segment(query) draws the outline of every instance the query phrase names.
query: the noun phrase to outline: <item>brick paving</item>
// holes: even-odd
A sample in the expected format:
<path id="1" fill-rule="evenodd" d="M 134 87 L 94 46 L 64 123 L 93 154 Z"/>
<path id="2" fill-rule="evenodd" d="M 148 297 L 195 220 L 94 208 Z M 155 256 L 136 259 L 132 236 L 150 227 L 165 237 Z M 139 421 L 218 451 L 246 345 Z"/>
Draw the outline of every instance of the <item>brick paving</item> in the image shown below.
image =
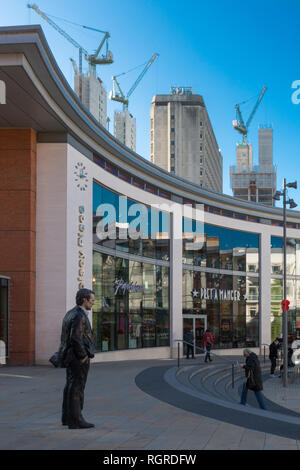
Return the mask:
<path id="1" fill-rule="evenodd" d="M 145 369 L 164 365 L 173 367 L 177 361 L 151 361 L 130 361 L 91 364 L 85 395 L 84 416 L 89 421 L 95 423 L 95 429 L 70 430 L 60 423 L 62 395 L 65 379 L 65 369 L 55 369 L 51 366 L 17 367 L 0 366 L 0 392 L 1 398 L 0 421 L 0 450 L 7 450 L 188 450 L 296 450 L 300 449 L 300 435 L 298 440 L 290 439 L 269 433 L 249 429 L 245 426 L 239 426 L 188 411 L 160 400 L 138 388 L 134 378 Z M 265 396 L 283 406 L 300 412 L 300 384 L 297 380 L 284 391 L 280 379 L 267 379 L 264 389 Z"/>

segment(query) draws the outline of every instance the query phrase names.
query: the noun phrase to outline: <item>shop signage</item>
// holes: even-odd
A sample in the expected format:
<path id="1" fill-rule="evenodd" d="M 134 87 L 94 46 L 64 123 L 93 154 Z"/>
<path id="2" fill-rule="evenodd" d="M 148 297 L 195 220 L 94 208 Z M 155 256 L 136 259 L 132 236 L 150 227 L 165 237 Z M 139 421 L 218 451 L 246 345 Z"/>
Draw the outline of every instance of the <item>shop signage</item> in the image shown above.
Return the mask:
<path id="1" fill-rule="evenodd" d="M 114 286 L 114 295 L 117 295 L 119 292 L 120 290 L 123 294 L 126 292 L 137 292 L 143 290 L 143 286 L 139 285 L 136 284 L 138 283 L 132 283 L 134 282 L 129 283 L 125 282 L 122 278 L 120 279 L 116 279 L 113 284 Z"/>
<path id="2" fill-rule="evenodd" d="M 4 81 L 2 80 L 0 80 L 0 104 L 6 104 L 6 85 Z"/>
<path id="3" fill-rule="evenodd" d="M 246 294 L 243 295 L 243 299 L 241 299 L 241 295 L 240 291 L 236 290 L 217 289 L 213 288 L 202 288 L 198 290 L 194 289 L 190 292 L 193 298 L 198 298 L 202 300 L 226 300 L 237 301 L 244 300 L 248 299 Z"/>
<path id="4" fill-rule="evenodd" d="M 78 278 L 77 276 L 78 283 L 78 287 L 79 289 L 84 288 L 85 263 L 85 256 L 83 250 L 83 237 L 85 229 L 85 226 L 83 222 L 85 221 L 85 216 L 84 214 L 85 210 L 84 206 L 79 206 L 78 213 L 78 224 L 77 239 L 78 249 L 79 247 L 78 254 Z"/>

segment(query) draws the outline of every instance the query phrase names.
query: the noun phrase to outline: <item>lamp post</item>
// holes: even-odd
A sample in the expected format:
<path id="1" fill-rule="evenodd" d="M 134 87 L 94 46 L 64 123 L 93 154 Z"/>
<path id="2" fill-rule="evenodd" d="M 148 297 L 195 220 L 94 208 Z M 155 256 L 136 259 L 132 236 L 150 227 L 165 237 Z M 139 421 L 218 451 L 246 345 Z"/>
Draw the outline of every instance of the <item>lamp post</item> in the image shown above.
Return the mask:
<path id="1" fill-rule="evenodd" d="M 288 314 L 289 302 L 286 302 L 286 239 L 286 207 L 288 203 L 291 209 L 297 207 L 297 205 L 292 198 L 287 200 L 287 188 L 289 187 L 297 189 L 297 181 L 290 183 L 286 183 L 286 179 L 284 177 L 283 184 L 283 192 L 276 191 L 273 197 L 276 200 L 280 200 L 280 196 L 283 196 L 283 290 L 282 313 L 282 323 L 283 345 L 283 386 L 287 388 L 288 382 Z"/>

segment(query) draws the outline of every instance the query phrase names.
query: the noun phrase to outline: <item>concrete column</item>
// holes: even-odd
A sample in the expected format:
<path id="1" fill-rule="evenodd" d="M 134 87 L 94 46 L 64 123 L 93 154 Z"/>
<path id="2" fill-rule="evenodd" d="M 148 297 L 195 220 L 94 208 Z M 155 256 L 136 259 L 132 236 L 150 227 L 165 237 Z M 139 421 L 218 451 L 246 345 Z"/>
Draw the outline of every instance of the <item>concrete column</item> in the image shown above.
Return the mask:
<path id="1" fill-rule="evenodd" d="M 261 235 L 260 240 L 260 345 L 266 344 L 270 344 L 271 336 L 271 238 L 269 230 L 265 230 Z M 263 345 L 262 348 L 263 351 Z"/>
<path id="2" fill-rule="evenodd" d="M 173 340 L 182 339 L 183 332 L 182 309 L 182 219 L 181 206 L 177 205 L 180 209 L 177 214 L 175 210 L 170 217 L 171 224 L 170 237 L 170 339 L 171 357 L 173 358 L 177 357 L 178 343 Z M 180 343 L 180 350 L 182 353 L 182 343 Z"/>

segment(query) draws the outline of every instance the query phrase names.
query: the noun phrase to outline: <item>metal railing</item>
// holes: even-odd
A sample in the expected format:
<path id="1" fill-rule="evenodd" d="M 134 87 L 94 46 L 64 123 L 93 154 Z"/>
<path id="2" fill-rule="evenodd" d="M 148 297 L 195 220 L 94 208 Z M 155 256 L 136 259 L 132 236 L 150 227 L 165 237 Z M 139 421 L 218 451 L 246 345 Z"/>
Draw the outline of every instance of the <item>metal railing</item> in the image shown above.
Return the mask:
<path id="1" fill-rule="evenodd" d="M 210 351 L 210 355 L 212 355 L 223 361 L 231 364 L 232 378 L 232 388 L 234 388 L 235 380 L 235 367 L 237 366 L 236 362 L 238 361 L 233 362 L 229 359 L 225 358 Z M 201 350 L 204 354 L 206 353 L 205 349 L 194 344 L 186 341 L 184 340 L 177 339 L 173 341 L 178 343 L 178 353 L 177 364 L 178 370 L 180 367 L 180 343 L 182 343 L 196 348 L 197 349 Z"/>

